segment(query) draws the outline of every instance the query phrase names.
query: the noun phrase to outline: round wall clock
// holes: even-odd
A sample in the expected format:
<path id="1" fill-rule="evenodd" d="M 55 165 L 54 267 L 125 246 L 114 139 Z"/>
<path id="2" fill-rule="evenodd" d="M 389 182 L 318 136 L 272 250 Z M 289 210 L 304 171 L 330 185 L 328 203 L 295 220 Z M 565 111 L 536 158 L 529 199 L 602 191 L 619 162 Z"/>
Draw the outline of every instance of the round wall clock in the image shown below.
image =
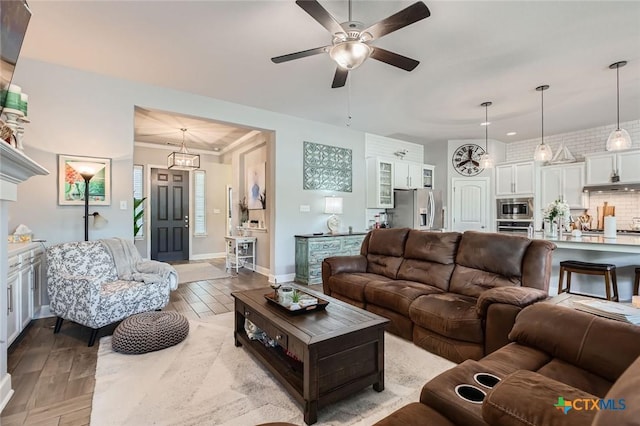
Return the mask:
<path id="1" fill-rule="evenodd" d="M 466 144 L 457 148 L 452 157 L 452 163 L 455 170 L 460 174 L 464 176 L 475 176 L 484 170 L 484 168 L 480 167 L 480 156 L 486 152 L 481 146 L 474 144 Z"/>

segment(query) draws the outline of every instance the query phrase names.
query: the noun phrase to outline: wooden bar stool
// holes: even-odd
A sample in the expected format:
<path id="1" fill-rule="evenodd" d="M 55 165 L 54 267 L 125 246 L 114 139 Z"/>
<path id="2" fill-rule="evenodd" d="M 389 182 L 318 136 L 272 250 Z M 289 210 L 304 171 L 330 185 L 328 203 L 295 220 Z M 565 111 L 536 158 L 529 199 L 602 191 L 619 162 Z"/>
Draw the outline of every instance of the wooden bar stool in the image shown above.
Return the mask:
<path id="1" fill-rule="evenodd" d="M 597 275 L 604 276 L 605 284 L 606 300 L 618 301 L 618 293 L 616 271 L 616 266 L 612 264 L 604 264 L 575 261 L 561 261 L 560 266 L 558 290 L 558 294 L 565 292 L 570 293 L 571 279 L 571 273 L 575 273 L 591 275 Z M 565 271 L 567 274 L 567 286 L 563 289 L 563 281 Z M 636 292 L 639 276 L 640 268 L 636 268 Z M 610 288 L 613 288 L 613 298 L 611 298 L 611 292 Z"/>
<path id="2" fill-rule="evenodd" d="M 636 267 L 635 270 L 635 274 L 633 291 L 633 295 L 640 295 L 639 291 L 640 283 L 640 267 Z"/>

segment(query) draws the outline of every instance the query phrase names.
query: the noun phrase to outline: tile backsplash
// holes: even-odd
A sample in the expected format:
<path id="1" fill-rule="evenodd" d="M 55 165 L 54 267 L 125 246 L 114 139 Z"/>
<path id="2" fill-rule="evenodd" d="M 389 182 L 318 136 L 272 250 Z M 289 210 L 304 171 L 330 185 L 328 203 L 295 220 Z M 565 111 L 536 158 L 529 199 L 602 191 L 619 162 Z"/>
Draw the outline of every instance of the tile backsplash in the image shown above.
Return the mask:
<path id="1" fill-rule="evenodd" d="M 606 201 L 609 206 L 615 206 L 616 225 L 618 229 L 631 229 L 631 222 L 633 217 L 640 217 L 640 192 L 630 192 L 622 194 L 602 192 L 604 193 L 590 193 L 588 197 L 588 202 L 589 208 L 586 213 L 592 216 L 592 228 L 597 227 L 597 206 L 603 206 Z"/>

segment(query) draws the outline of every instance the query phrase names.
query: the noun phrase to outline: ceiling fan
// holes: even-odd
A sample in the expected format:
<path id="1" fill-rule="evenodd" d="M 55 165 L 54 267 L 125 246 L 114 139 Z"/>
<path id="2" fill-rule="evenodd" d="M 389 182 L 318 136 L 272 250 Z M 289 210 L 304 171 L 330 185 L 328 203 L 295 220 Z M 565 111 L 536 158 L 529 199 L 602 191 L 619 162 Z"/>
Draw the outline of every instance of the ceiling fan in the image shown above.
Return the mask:
<path id="1" fill-rule="evenodd" d="M 323 53 L 327 53 L 338 64 L 331 88 L 344 87 L 349 71 L 358 67 L 369 57 L 410 72 L 416 68 L 420 62 L 370 44 L 375 40 L 425 18 L 430 17 L 430 11 L 424 3 L 419 1 L 404 9 L 366 28 L 361 22 L 353 21 L 351 11 L 351 0 L 349 0 L 349 21 L 339 24 L 332 15 L 315 0 L 296 0 L 296 4 L 304 10 L 331 33 L 333 37 L 331 45 L 311 49 L 271 58 L 274 63 L 279 63 Z"/>

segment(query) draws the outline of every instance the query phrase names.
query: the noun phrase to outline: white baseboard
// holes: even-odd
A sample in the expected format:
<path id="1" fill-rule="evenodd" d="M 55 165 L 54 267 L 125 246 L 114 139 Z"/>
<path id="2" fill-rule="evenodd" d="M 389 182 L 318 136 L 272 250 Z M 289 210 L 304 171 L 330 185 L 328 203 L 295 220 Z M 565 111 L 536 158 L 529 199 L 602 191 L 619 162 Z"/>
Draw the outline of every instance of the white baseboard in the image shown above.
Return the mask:
<path id="1" fill-rule="evenodd" d="M 12 396 L 14 392 L 11 386 L 11 376 L 9 373 L 5 373 L 3 377 L 0 380 L 0 413 L 5 408 Z"/>
<path id="2" fill-rule="evenodd" d="M 289 282 L 293 282 L 295 277 L 295 273 L 291 273 L 289 274 L 275 275 L 269 274 L 268 277 L 268 281 L 271 283 L 275 282 L 276 278 L 278 283 L 282 283 Z"/>
<path id="3" fill-rule="evenodd" d="M 51 313 L 49 305 L 42 305 L 35 313 L 34 311 L 33 319 L 37 319 L 44 318 L 52 317 L 55 316 Z"/>
<path id="4" fill-rule="evenodd" d="M 223 258 L 227 255 L 223 252 L 220 252 L 216 253 L 209 253 L 194 255 L 190 256 L 190 260 L 204 260 L 216 258 Z"/>

